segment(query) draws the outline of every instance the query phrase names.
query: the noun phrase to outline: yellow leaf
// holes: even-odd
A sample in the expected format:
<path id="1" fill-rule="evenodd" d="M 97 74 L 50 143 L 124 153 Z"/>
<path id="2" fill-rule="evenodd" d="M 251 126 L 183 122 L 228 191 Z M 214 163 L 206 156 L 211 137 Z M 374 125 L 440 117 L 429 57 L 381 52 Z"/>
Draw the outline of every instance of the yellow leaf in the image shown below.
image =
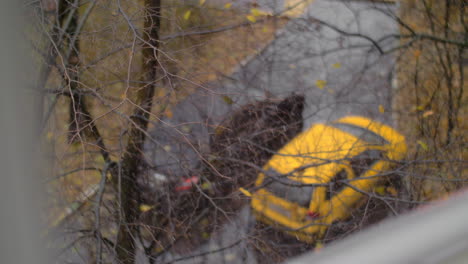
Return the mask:
<path id="1" fill-rule="evenodd" d="M 93 162 L 94 160 L 95 164 L 104 164 L 105 162 L 104 157 L 103 159 L 102 155 L 96 155 L 93 157 Z"/>
<path id="2" fill-rule="evenodd" d="M 154 207 L 149 205 L 143 204 L 141 204 L 139 208 L 141 212 L 146 212 L 152 209 Z"/>
<path id="3" fill-rule="evenodd" d="M 184 16 L 183 16 L 185 20 L 188 20 L 189 19 L 191 14 L 191 10 L 189 10 L 185 12 Z"/>
<path id="4" fill-rule="evenodd" d="M 200 226 L 204 227 L 209 225 L 210 223 L 210 222 L 207 218 L 203 218 L 199 223 Z"/>
<path id="5" fill-rule="evenodd" d="M 51 132 L 47 132 L 46 137 L 48 141 L 51 141 L 53 137 L 53 133 Z"/>
<path id="6" fill-rule="evenodd" d="M 427 144 L 420 140 L 417 141 L 417 142 L 423 149 L 427 151 L 428 149 L 428 148 Z"/>
<path id="7" fill-rule="evenodd" d="M 434 114 L 435 113 L 431 110 L 424 112 L 422 116 L 424 118 L 428 117 Z"/>
<path id="8" fill-rule="evenodd" d="M 425 107 L 422 105 L 420 105 L 416 107 L 416 111 L 417 110 L 421 111 L 424 110 Z"/>
<path id="9" fill-rule="evenodd" d="M 172 113 L 171 109 L 167 108 L 164 113 L 165 116 L 169 118 L 172 118 L 173 116 L 173 111 Z"/>
<path id="10" fill-rule="evenodd" d="M 229 96 L 225 95 L 221 98 L 223 98 L 224 102 L 230 105 L 232 105 L 234 102 L 233 101 Z"/>
<path id="11" fill-rule="evenodd" d="M 208 190 L 212 188 L 211 183 L 209 182 L 204 182 L 201 186 L 202 190 Z"/>
<path id="12" fill-rule="evenodd" d="M 327 82 L 324 80 L 316 80 L 316 86 L 321 89 L 322 89 L 326 86 Z"/>
<path id="13" fill-rule="evenodd" d="M 383 196 L 385 195 L 385 186 L 379 186 L 375 188 L 375 192 L 380 195 Z"/>
<path id="14" fill-rule="evenodd" d="M 124 93 L 120 95 L 120 99 L 125 100 L 127 99 L 127 95 L 128 94 Z"/>
<path id="15" fill-rule="evenodd" d="M 255 16 L 251 15 L 248 15 L 246 16 L 247 20 L 248 20 L 253 23 L 257 22 L 256 21 L 256 20 Z"/>
<path id="16" fill-rule="evenodd" d="M 323 244 L 321 242 L 317 242 L 315 245 L 314 251 L 315 249 L 315 251 L 319 251 L 323 248 Z"/>
<path id="17" fill-rule="evenodd" d="M 155 96 L 158 97 L 162 97 L 166 95 L 167 93 L 165 89 L 161 87 L 159 87 L 155 90 L 156 92 Z"/>
<path id="18" fill-rule="evenodd" d="M 341 66 L 341 64 L 339 63 L 336 63 L 332 64 L 332 67 L 336 69 L 340 68 Z"/>
<path id="19" fill-rule="evenodd" d="M 159 246 L 154 249 L 155 253 L 158 253 L 163 251 L 165 249 L 163 247 Z"/>
<path id="20" fill-rule="evenodd" d="M 224 260 L 227 262 L 233 262 L 236 258 L 237 257 L 236 254 L 230 253 L 226 254 L 225 253 Z"/>
<path id="21" fill-rule="evenodd" d="M 185 125 L 181 127 L 181 129 L 184 133 L 188 133 L 191 132 L 192 128 L 188 125 Z"/>
<path id="22" fill-rule="evenodd" d="M 206 239 L 210 237 L 209 233 L 205 232 L 203 232 L 202 235 L 203 238 Z"/>
<path id="23" fill-rule="evenodd" d="M 199 3 L 200 7 L 201 6 L 207 1 L 205 0 L 200 0 Z"/>
<path id="24" fill-rule="evenodd" d="M 384 113 L 385 111 L 385 109 L 383 105 L 379 105 L 379 107 L 378 108 L 380 113 Z"/>
<path id="25" fill-rule="evenodd" d="M 170 145 L 166 145 L 162 148 L 167 152 L 171 151 L 171 149 L 172 149 Z"/>
<path id="26" fill-rule="evenodd" d="M 241 187 L 240 189 L 239 187 L 239 191 L 241 191 L 245 196 L 250 197 L 253 195 L 247 190 Z"/>
<path id="27" fill-rule="evenodd" d="M 398 192 L 395 188 L 391 187 L 387 187 L 387 190 L 386 188 L 387 193 L 388 193 L 395 197 L 397 196 Z"/>
<path id="28" fill-rule="evenodd" d="M 212 155 L 208 155 L 208 161 L 210 162 L 214 162 L 217 158 L 218 160 L 218 156 Z"/>
<path id="29" fill-rule="evenodd" d="M 419 50 L 414 50 L 413 54 L 415 58 L 419 58 L 420 54 L 421 56 L 421 51 Z"/>
<path id="30" fill-rule="evenodd" d="M 232 4 L 233 3 L 226 3 L 224 6 L 225 9 L 227 9 L 231 8 Z"/>
<path id="31" fill-rule="evenodd" d="M 265 13 L 256 8 L 253 8 L 250 10 L 252 15 L 256 17 L 260 16 L 264 14 Z"/>
<path id="32" fill-rule="evenodd" d="M 215 128 L 215 132 L 214 132 L 217 136 L 222 134 L 226 129 L 227 131 L 227 128 L 223 126 L 219 125 L 221 126 L 219 126 Z"/>

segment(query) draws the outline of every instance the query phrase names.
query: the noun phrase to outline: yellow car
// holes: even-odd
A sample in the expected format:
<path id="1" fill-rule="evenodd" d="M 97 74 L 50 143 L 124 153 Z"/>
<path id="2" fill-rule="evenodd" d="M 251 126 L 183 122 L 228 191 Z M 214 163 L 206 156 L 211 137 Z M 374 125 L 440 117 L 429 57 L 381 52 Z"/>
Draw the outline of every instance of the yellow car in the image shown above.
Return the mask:
<path id="1" fill-rule="evenodd" d="M 404 137 L 396 131 L 390 127 L 367 118 L 358 116 L 348 116 L 328 124 L 316 124 L 293 139 L 268 161 L 256 181 L 256 191 L 252 193 L 251 206 L 256 217 L 260 221 L 273 226 L 305 242 L 312 243 L 323 236 L 330 225 L 340 220 L 344 220 L 350 216 L 354 208 L 359 207 L 366 200 L 367 194 L 375 191 L 378 186 L 383 184 L 385 178 L 395 162 L 402 159 L 406 153 L 406 146 Z"/>

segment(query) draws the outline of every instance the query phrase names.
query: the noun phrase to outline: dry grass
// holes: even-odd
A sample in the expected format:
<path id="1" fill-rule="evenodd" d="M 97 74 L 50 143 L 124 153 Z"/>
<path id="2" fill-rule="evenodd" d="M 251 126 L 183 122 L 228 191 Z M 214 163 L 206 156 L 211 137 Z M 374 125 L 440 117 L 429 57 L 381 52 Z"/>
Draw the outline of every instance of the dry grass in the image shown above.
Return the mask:
<path id="1" fill-rule="evenodd" d="M 395 109 L 397 113 L 399 126 L 406 136 L 410 151 L 409 160 L 413 162 L 407 171 L 409 183 L 416 199 L 421 200 L 429 200 L 438 198 L 467 185 L 468 175 L 466 168 L 466 162 L 468 155 L 466 132 L 468 128 L 468 98 L 463 81 L 463 76 L 468 72 L 466 68 L 461 67 L 458 59 L 462 56 L 456 46 L 427 40 L 417 42 L 401 52 L 398 63 L 398 90 L 395 94 Z M 428 1 L 429 9 L 423 6 L 422 1 L 404 1 L 402 8 L 402 19 L 411 27 L 419 32 L 433 35 L 443 38 L 455 39 L 464 32 L 460 22 L 459 10 L 456 2 L 449 12 L 448 31 L 445 36 L 445 1 Z M 437 22 L 431 24 L 428 14 L 432 14 L 432 19 Z M 401 27 L 402 34 L 409 32 Z M 402 44 L 408 43 L 405 39 Z"/>
<path id="2" fill-rule="evenodd" d="M 105 144 L 110 151 L 113 160 L 118 160 L 123 155 L 126 139 L 125 133 L 129 123 L 128 118 L 134 106 L 132 102 L 135 93 L 143 84 L 138 81 L 142 78 L 140 49 L 139 45 L 134 43 L 134 30 L 115 5 L 115 1 L 99 1 L 98 5 L 94 8 L 80 37 L 81 53 L 80 61 L 83 69 L 80 79 L 82 89 L 88 93 L 87 104 L 104 139 Z M 275 31 L 285 24 L 285 20 L 266 19 L 265 22 L 248 25 L 218 33 L 199 36 L 195 35 L 167 40 L 161 43 L 161 64 L 164 70 L 160 75 L 168 78 L 159 81 L 160 85 L 154 98 L 153 117 L 154 121 L 163 115 L 171 116 L 171 106 L 194 91 L 196 87 L 230 74 L 239 63 L 257 52 L 273 39 Z M 104 162 L 93 140 L 80 137 L 77 143 L 71 145 L 67 143 L 69 115 L 68 108 L 69 98 L 62 96 L 56 99 L 57 103 L 48 124 L 46 135 L 46 147 L 51 151 L 50 162 L 53 166 L 47 173 L 47 190 L 51 198 L 47 214 L 48 222 L 53 226 L 59 223 L 72 209 L 76 209 L 83 199 L 83 194 L 94 188 L 99 181 Z M 190 32 L 246 22 L 245 15 L 234 11 L 207 7 L 166 6 L 163 13 L 164 21 L 162 36 L 170 35 L 181 31 Z M 122 8 L 136 30 L 141 30 L 144 13 L 140 1 L 122 1 Z M 53 72 L 49 78 L 48 87 L 61 87 L 60 74 Z M 88 6 L 84 5 L 79 9 L 82 16 Z M 191 9 L 191 16 L 186 20 L 184 16 Z M 52 103 L 56 97 L 50 96 L 48 104 Z M 61 64 L 60 57 L 56 63 Z"/>

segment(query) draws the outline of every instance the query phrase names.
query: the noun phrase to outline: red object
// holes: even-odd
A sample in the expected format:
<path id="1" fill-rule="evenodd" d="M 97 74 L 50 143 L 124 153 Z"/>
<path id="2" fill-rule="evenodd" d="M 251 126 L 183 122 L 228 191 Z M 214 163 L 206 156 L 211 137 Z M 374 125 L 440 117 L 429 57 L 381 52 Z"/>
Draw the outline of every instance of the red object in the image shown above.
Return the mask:
<path id="1" fill-rule="evenodd" d="M 320 217 L 320 214 L 318 212 L 308 211 L 307 214 L 308 217 L 312 219 L 314 219 Z"/>
<path id="2" fill-rule="evenodd" d="M 193 184 L 199 183 L 198 182 L 199 180 L 197 176 L 193 176 L 187 179 L 184 179 L 182 183 L 179 185 L 175 187 L 175 191 L 185 191 L 191 189 Z"/>

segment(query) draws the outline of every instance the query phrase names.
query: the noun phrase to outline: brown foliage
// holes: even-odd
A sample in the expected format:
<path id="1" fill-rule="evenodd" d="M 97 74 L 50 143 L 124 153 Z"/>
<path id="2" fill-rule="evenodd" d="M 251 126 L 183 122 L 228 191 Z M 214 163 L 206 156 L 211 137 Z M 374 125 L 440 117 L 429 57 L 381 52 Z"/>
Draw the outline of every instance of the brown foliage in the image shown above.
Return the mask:
<path id="1" fill-rule="evenodd" d="M 200 182 L 187 191 L 175 191 L 182 181 L 166 183 L 163 188 L 158 188 L 156 207 L 153 215 L 147 214 L 146 221 L 152 232 L 151 239 L 156 239 L 160 244 L 160 249 L 164 250 L 175 244 L 183 244 L 184 250 L 190 250 L 190 244 L 197 245 L 219 226 L 228 218 L 236 213 L 245 202 L 235 191 L 239 188 L 253 183 L 258 172 L 249 165 L 260 166 L 276 151 L 302 130 L 302 112 L 305 98 L 301 95 L 292 95 L 281 101 L 266 100 L 247 105 L 236 111 L 219 126 L 211 139 L 211 145 L 212 151 L 211 164 L 206 164 L 199 175 Z"/>
<path id="2" fill-rule="evenodd" d="M 234 187 L 241 186 L 245 186 L 252 183 L 252 174 L 256 176 L 256 170 L 246 163 L 252 163 L 260 167 L 273 155 L 274 151 L 278 150 L 286 143 L 301 131 L 303 126 L 302 113 L 304 106 L 304 96 L 294 94 L 278 103 L 271 100 L 263 101 L 247 105 L 237 111 L 219 125 L 211 139 L 210 145 L 217 172 L 213 173 L 209 180 L 216 181 L 223 176 L 230 177 L 229 184 Z M 238 177 L 231 177 L 235 175 Z"/>

